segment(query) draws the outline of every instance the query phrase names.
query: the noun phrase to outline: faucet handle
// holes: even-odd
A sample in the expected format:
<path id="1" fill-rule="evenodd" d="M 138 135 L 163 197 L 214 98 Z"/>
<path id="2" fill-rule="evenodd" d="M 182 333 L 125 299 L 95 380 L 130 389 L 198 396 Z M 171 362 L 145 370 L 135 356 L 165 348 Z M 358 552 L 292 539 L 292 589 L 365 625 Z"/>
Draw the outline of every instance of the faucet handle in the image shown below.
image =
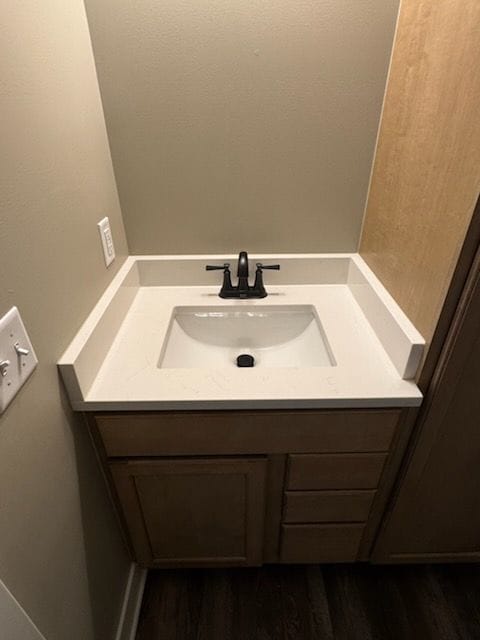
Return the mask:
<path id="1" fill-rule="evenodd" d="M 266 269 L 275 270 L 280 270 L 280 266 L 279 264 L 269 265 L 264 265 L 261 263 L 256 263 L 256 265 L 257 269 L 261 269 L 262 270 Z"/>
<path id="2" fill-rule="evenodd" d="M 222 298 L 231 298 L 234 291 L 231 280 L 230 263 L 225 263 L 222 265 L 206 265 L 206 271 L 221 270 L 223 271 L 223 283 L 219 295 Z"/>
<path id="3" fill-rule="evenodd" d="M 230 267 L 230 263 L 224 263 L 224 265 L 206 265 L 205 269 L 207 270 L 205 271 L 219 270 L 228 271 Z"/>

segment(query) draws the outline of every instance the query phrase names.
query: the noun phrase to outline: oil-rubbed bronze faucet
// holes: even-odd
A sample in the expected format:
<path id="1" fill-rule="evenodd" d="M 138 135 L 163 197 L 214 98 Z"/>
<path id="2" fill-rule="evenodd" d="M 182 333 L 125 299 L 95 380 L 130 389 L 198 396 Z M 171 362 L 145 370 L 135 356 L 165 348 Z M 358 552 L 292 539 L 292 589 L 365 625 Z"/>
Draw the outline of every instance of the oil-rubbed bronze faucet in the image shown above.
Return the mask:
<path id="1" fill-rule="evenodd" d="M 280 270 L 280 265 L 264 265 L 261 263 L 256 263 L 255 280 L 253 286 L 249 286 L 249 275 L 248 254 L 244 251 L 240 251 L 238 259 L 237 273 L 238 281 L 236 286 L 232 285 L 231 278 L 230 263 L 224 263 L 224 265 L 207 265 L 205 270 L 223 270 L 223 283 L 219 295 L 222 298 L 237 298 L 241 299 L 262 298 L 268 296 L 263 283 L 263 269 Z"/>

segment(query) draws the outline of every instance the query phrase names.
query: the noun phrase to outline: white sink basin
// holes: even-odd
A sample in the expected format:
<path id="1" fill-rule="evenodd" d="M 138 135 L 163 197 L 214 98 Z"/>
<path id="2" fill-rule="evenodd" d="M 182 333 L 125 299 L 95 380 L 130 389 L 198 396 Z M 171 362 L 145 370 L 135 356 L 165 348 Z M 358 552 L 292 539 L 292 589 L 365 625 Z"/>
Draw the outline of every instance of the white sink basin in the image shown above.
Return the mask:
<path id="1" fill-rule="evenodd" d="M 242 354 L 248 354 L 254 357 L 254 367 L 315 367 L 336 366 L 334 358 L 314 307 L 309 305 L 261 306 L 242 305 L 230 307 L 174 307 L 158 364 L 158 368 L 224 368 L 237 367 L 237 357 Z"/>

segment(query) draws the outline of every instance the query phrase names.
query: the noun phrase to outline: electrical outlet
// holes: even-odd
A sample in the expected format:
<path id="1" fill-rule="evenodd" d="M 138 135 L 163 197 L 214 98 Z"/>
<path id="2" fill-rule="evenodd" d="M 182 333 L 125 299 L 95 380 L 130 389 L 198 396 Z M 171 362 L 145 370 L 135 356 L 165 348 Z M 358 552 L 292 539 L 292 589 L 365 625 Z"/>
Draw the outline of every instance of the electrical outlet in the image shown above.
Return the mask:
<path id="1" fill-rule="evenodd" d="M 105 216 L 97 225 L 99 231 L 101 239 L 104 256 L 106 267 L 107 267 L 112 263 L 115 258 L 115 250 L 113 242 L 113 239 L 109 222 L 109 218 Z"/>
<path id="2" fill-rule="evenodd" d="M 38 361 L 27 333 L 17 308 L 13 307 L 0 321 L 0 413 L 2 413 L 37 366 Z"/>

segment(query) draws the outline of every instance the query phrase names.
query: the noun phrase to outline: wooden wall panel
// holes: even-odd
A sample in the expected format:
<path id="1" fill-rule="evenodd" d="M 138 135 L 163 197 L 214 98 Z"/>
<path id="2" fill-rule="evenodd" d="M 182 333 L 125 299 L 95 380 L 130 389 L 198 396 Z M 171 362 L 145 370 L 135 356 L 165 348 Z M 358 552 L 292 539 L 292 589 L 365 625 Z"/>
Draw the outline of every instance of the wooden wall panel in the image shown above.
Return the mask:
<path id="1" fill-rule="evenodd" d="M 359 251 L 429 343 L 443 303 L 480 188 L 480 2 L 476 0 L 403 0 L 400 13 L 364 224 Z"/>

